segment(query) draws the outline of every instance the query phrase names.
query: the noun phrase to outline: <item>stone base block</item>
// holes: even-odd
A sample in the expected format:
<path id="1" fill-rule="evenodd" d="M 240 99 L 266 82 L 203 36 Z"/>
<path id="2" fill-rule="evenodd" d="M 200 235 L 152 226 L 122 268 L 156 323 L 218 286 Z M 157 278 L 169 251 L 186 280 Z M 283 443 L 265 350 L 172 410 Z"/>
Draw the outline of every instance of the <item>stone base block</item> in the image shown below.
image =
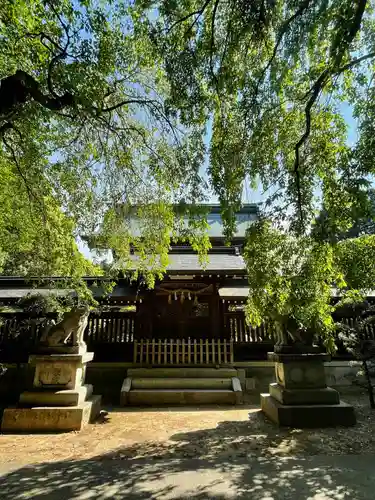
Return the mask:
<path id="1" fill-rule="evenodd" d="M 93 359 L 93 352 L 87 352 L 83 354 L 45 354 L 31 355 L 29 358 L 29 363 L 35 365 L 35 369 L 33 385 L 35 389 L 56 391 L 57 390 L 76 390 L 80 388 L 84 381 L 85 375 L 86 364 Z"/>
<path id="2" fill-rule="evenodd" d="M 355 425 L 356 419 L 353 406 L 343 402 L 336 404 L 302 405 L 283 405 L 269 394 L 261 394 L 261 408 L 265 415 L 280 426 L 285 426 L 301 428 L 315 428 L 324 427 L 347 426 Z"/>
<path id="3" fill-rule="evenodd" d="M 80 430 L 89 422 L 94 420 L 99 414 L 101 406 L 101 396 L 94 395 L 84 402 L 77 406 L 71 407 L 44 407 L 22 408 L 8 408 L 4 410 L 1 428 L 2 432 L 39 432 L 76 431 Z"/>
<path id="4" fill-rule="evenodd" d="M 270 395 L 282 404 L 287 405 L 310 405 L 323 404 L 334 405 L 340 403 L 339 393 L 335 390 L 331 388 L 313 389 L 296 389 L 290 390 L 286 389 L 277 383 L 271 383 L 269 386 Z"/>
<path id="5" fill-rule="evenodd" d="M 87 352 L 87 348 L 86 344 L 79 345 L 73 346 L 68 345 L 54 346 L 51 347 L 46 345 L 40 344 L 37 348 L 35 354 L 84 354 Z"/>
<path id="6" fill-rule="evenodd" d="M 88 399 L 90 398 L 93 392 L 93 386 L 90 384 L 86 384 L 77 389 L 54 391 L 29 391 L 25 392 L 20 395 L 20 405 L 41 406 L 78 406 L 84 403 Z"/>

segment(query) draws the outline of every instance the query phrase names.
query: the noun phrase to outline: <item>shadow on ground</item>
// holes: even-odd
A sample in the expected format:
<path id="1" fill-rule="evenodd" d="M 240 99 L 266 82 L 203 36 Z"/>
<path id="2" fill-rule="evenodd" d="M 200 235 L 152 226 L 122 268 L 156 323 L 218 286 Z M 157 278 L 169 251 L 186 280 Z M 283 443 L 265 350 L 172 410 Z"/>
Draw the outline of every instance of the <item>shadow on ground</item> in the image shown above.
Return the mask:
<path id="1" fill-rule="evenodd" d="M 303 433 L 291 430 L 276 431 L 272 424 L 267 424 L 274 433 L 274 438 L 260 434 L 258 429 L 266 429 L 262 413 L 250 413 L 248 422 L 221 422 L 216 428 L 172 435 L 170 442 L 143 442 L 133 446 L 123 447 L 106 454 L 85 460 L 70 460 L 24 467 L 10 471 L 0 478 L 0 498 L 8 500 L 35 499 L 102 499 L 106 498 L 135 500 L 148 499 L 245 499 L 260 500 L 293 499 L 340 500 L 373 499 L 375 486 L 374 457 L 370 455 L 339 455 L 329 456 L 304 454 Z M 288 452 L 297 455 L 292 458 L 279 454 L 283 447 L 288 447 Z"/>

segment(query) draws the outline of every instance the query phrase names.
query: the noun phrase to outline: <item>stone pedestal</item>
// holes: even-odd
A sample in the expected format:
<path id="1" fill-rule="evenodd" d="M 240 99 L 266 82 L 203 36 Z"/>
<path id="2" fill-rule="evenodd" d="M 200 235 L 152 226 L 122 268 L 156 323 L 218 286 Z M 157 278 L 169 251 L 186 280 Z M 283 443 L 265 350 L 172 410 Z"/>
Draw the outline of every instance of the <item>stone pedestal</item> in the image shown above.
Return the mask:
<path id="1" fill-rule="evenodd" d="M 93 386 L 84 384 L 86 364 L 93 359 L 93 353 L 87 353 L 84 346 L 74 352 L 65 353 L 37 354 L 29 357 L 29 363 L 35 366 L 33 385 L 32 389 L 21 394 L 18 407 L 5 409 L 1 427 L 2 431 L 27 431 L 31 432 L 52 431 L 67 431 L 80 430 L 86 424 L 96 418 L 100 411 L 101 397 L 93 395 Z"/>
<path id="2" fill-rule="evenodd" d="M 268 358 L 275 362 L 276 383 L 270 383 L 269 394 L 261 394 L 261 409 L 272 420 L 282 426 L 289 426 L 302 428 L 307 427 L 351 426 L 357 423 L 353 407 L 340 401 L 339 393 L 335 390 L 326 386 L 326 381 L 324 367 L 324 362 L 330 359 L 329 355 L 309 353 L 288 354 L 270 353 Z"/>

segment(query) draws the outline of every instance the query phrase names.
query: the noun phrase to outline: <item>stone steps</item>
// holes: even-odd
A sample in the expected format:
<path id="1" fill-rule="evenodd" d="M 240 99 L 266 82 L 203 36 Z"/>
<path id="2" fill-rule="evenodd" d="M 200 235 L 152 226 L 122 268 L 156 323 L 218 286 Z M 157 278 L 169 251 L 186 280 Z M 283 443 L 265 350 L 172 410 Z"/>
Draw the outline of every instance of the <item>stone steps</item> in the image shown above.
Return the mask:
<path id="1" fill-rule="evenodd" d="M 174 389 L 197 389 L 226 390 L 232 390 L 232 378 L 164 378 L 158 377 L 156 378 L 132 378 L 132 389 Z"/>
<path id="2" fill-rule="evenodd" d="M 242 388 L 235 369 L 229 368 L 162 368 L 137 368 L 128 370 L 128 376 L 124 381 L 121 391 L 120 400 L 120 405 L 145 406 L 159 406 L 168 405 L 172 406 L 187 405 L 200 405 L 219 404 L 230 405 L 242 403 Z"/>
<path id="3" fill-rule="evenodd" d="M 233 368 L 207 368 L 185 367 L 171 368 L 165 367 L 157 367 L 153 368 L 132 368 L 127 370 L 127 376 L 133 378 L 170 378 L 168 377 L 177 378 L 226 378 L 237 377 L 237 370 Z"/>
<path id="4" fill-rule="evenodd" d="M 188 405 L 198 405 L 221 404 L 233 405 L 237 403 L 236 394 L 233 390 L 220 390 L 198 389 L 200 390 L 188 389 L 181 390 L 173 389 L 155 389 L 151 390 L 145 389 L 136 389 L 130 391 L 128 397 L 128 404 L 134 406 L 158 406 L 169 405 L 173 406 Z"/>

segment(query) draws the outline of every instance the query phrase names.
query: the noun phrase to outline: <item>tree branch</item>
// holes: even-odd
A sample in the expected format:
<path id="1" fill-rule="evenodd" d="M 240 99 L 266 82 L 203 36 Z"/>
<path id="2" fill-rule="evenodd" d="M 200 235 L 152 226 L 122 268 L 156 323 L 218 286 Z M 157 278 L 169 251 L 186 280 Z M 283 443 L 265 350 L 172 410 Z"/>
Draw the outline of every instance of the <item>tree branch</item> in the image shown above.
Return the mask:
<path id="1" fill-rule="evenodd" d="M 233 1 L 231 8 L 230 15 L 229 13 L 229 18 L 226 29 L 226 34 L 223 51 L 220 63 L 220 68 L 222 67 L 226 54 L 229 39 L 231 32 L 232 21 L 232 17 L 235 5 Z"/>
<path id="2" fill-rule="evenodd" d="M 218 7 L 220 0 L 215 0 L 215 2 L 212 13 L 211 26 L 210 50 L 210 69 L 212 77 L 215 83 L 217 93 L 219 96 L 219 86 L 217 77 L 214 71 L 213 62 L 213 54 L 215 43 L 215 23 L 216 15 Z"/>
<path id="3" fill-rule="evenodd" d="M 295 146 L 295 152 L 294 173 L 296 178 L 297 200 L 297 205 L 301 226 L 302 229 L 304 220 L 303 221 L 302 199 L 300 175 L 300 149 L 308 139 L 311 131 L 311 110 L 318 98 L 320 93 L 329 77 L 329 71 L 327 68 L 320 76 L 313 86 L 312 89 L 312 94 L 305 108 L 305 131 Z"/>
<path id="4" fill-rule="evenodd" d="M 5 131 L 11 129 L 15 130 L 22 140 L 22 136 L 19 130 L 10 123 L 7 123 L 1 127 L 1 134 L 3 142 L 6 147 L 10 152 L 12 159 L 21 178 L 24 183 L 30 202 L 32 198 L 39 201 L 37 197 L 32 190 L 29 185 L 27 179 L 22 170 L 14 150 L 7 141 L 5 135 Z"/>
<path id="5" fill-rule="evenodd" d="M 305 131 L 294 148 L 295 152 L 294 173 L 296 178 L 297 198 L 297 206 L 302 229 L 304 220 L 303 222 L 302 200 L 300 176 L 300 149 L 305 143 L 310 135 L 311 129 L 311 111 L 321 92 L 324 88 L 331 77 L 337 75 L 359 63 L 371 57 L 375 56 L 375 53 L 372 52 L 366 55 L 355 59 L 340 68 L 341 61 L 360 28 L 367 2 L 367 0 L 357 0 L 358 5 L 354 17 L 353 21 L 348 31 L 348 35 L 345 39 L 342 49 L 335 57 L 334 61 L 324 70 L 308 92 L 306 93 L 305 97 L 312 94 L 306 105 L 305 110 Z"/>
<path id="6" fill-rule="evenodd" d="M 291 24 L 307 10 L 312 0 L 304 0 L 300 6 L 294 14 L 284 22 L 282 26 L 276 41 L 271 57 L 266 65 L 263 70 L 257 82 L 254 94 L 256 98 L 259 90 L 259 87 L 264 78 L 266 73 L 272 64 L 275 58 L 280 45 L 284 36 L 287 32 Z"/>
<path id="7" fill-rule="evenodd" d="M 60 59 L 64 59 L 66 57 L 66 53 L 62 53 L 55 55 L 51 60 L 48 67 L 47 82 L 48 87 L 49 91 L 51 94 L 55 99 L 59 99 L 59 97 L 54 91 L 52 83 L 52 74 L 54 67 L 56 64 Z"/>
<path id="8" fill-rule="evenodd" d="M 14 129 L 14 127 L 12 123 L 11 122 L 7 122 L 1 126 L 0 129 L 0 135 L 2 139 L 3 139 L 7 130 Z"/>
<path id="9" fill-rule="evenodd" d="M 354 59 L 338 69 L 336 73 L 336 74 L 340 74 L 345 71 L 359 64 L 364 61 L 375 57 L 375 51 L 374 51 L 360 57 Z"/>
<path id="10" fill-rule="evenodd" d="M 49 1 L 51 0 L 46 0 L 46 2 L 49 7 L 59 21 L 62 27 L 65 32 L 68 39 L 70 39 L 69 30 L 69 28 L 62 19 L 61 15 L 59 13 L 56 9 L 53 3 L 55 0 Z"/>
<path id="11" fill-rule="evenodd" d="M 156 103 L 158 102 L 154 100 L 142 99 L 135 98 L 133 99 L 127 99 L 119 102 L 119 103 L 109 107 L 101 110 L 98 108 L 92 108 L 94 109 L 100 113 L 101 112 L 105 112 L 105 113 L 113 111 L 124 106 L 125 105 L 129 104 L 133 104 L 148 105 L 152 103 Z"/>
<path id="12" fill-rule="evenodd" d="M 198 10 L 190 13 L 174 22 L 171 27 L 167 30 L 167 34 L 169 34 L 177 25 L 182 23 L 190 18 L 194 16 L 197 16 L 193 22 L 185 33 L 186 34 L 191 30 L 198 21 L 201 16 L 204 12 L 207 7 L 211 2 L 213 0 L 206 0 L 202 7 Z"/>
<path id="13" fill-rule="evenodd" d="M 0 93 L 0 116 L 3 115 L 13 114 L 19 105 L 27 102 L 31 98 L 46 108 L 55 111 L 63 110 L 66 107 L 75 105 L 75 99 L 72 93 L 65 93 L 62 97 L 57 96 L 52 98 L 44 94 L 40 89 L 40 84 L 29 74 L 22 70 L 18 70 L 15 74 L 1 80 Z"/>
<path id="14" fill-rule="evenodd" d="M 43 106 L 51 110 L 57 111 L 74 104 L 74 96 L 70 93 L 66 93 L 59 97 L 50 98 L 50 97 L 45 95 L 41 92 L 39 83 L 30 75 L 27 73 L 21 70 L 17 71 L 15 76 L 22 84 L 34 100 L 38 102 Z"/>
<path id="15" fill-rule="evenodd" d="M 25 37 L 28 38 L 40 38 L 40 41 L 44 47 L 48 50 L 52 52 L 52 50 L 44 41 L 44 39 L 48 40 L 57 50 L 62 51 L 63 49 L 59 44 L 52 39 L 50 35 L 49 35 L 44 32 L 40 32 L 36 33 L 26 33 L 21 37 L 17 38 L 17 42 L 21 40 L 21 39 Z"/>

